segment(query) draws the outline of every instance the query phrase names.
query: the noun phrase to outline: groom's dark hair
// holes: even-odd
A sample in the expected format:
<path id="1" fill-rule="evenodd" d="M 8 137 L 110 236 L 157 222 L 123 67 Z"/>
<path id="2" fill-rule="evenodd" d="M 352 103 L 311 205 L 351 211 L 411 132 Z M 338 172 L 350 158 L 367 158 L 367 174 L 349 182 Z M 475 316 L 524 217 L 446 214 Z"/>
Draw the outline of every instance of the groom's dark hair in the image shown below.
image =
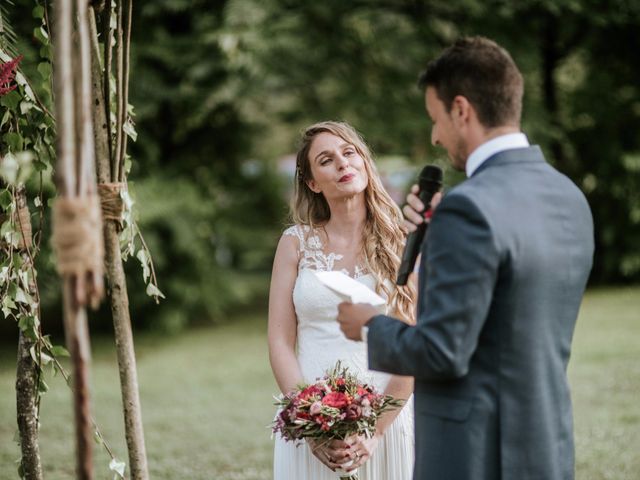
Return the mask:
<path id="1" fill-rule="evenodd" d="M 475 108 L 480 122 L 486 127 L 490 128 L 508 125 L 519 126 L 522 109 L 522 100 L 524 88 L 522 75 L 508 52 L 493 41 L 483 37 L 463 37 L 449 47 L 437 58 L 429 63 L 425 71 L 419 77 L 419 87 L 424 90 L 428 87 L 434 87 L 438 97 L 444 104 L 449 113 L 454 98 L 459 95 L 464 96 Z"/>

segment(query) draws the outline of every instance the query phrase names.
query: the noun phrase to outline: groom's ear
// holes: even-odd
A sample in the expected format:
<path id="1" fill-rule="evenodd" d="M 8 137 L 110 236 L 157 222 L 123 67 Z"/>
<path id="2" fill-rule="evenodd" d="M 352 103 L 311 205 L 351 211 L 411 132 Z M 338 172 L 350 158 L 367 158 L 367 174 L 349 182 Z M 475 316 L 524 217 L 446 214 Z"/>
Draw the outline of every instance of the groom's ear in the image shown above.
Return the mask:
<path id="1" fill-rule="evenodd" d="M 471 113 L 472 106 L 466 97 L 461 95 L 457 95 L 452 101 L 450 113 L 451 117 L 454 122 L 467 122 Z"/>

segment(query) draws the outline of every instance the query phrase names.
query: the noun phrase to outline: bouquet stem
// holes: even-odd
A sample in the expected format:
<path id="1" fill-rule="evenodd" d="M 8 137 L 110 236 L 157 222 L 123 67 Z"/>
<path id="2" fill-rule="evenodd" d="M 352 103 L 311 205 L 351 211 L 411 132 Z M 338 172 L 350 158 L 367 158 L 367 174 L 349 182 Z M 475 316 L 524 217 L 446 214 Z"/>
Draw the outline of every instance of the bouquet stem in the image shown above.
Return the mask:
<path id="1" fill-rule="evenodd" d="M 342 469 L 343 468 L 339 468 L 335 471 L 339 474 L 339 479 L 342 480 L 359 480 L 359 476 L 357 470 L 351 471 L 353 472 L 348 472 Z M 353 459 L 351 461 L 344 464 L 343 467 L 347 467 L 351 465 L 353 463 Z"/>

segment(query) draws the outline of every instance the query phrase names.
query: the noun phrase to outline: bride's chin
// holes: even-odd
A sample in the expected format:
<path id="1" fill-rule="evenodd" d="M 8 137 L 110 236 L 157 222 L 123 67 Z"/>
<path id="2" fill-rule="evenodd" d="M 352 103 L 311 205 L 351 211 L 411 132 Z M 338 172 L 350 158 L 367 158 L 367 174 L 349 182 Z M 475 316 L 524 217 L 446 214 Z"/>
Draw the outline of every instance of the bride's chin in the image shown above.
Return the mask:
<path id="1" fill-rule="evenodd" d="M 354 188 L 350 189 L 346 189 L 341 191 L 340 194 L 341 192 L 340 198 L 346 200 L 348 200 L 356 197 L 360 195 L 364 194 L 364 188 L 360 189 L 361 188 Z"/>

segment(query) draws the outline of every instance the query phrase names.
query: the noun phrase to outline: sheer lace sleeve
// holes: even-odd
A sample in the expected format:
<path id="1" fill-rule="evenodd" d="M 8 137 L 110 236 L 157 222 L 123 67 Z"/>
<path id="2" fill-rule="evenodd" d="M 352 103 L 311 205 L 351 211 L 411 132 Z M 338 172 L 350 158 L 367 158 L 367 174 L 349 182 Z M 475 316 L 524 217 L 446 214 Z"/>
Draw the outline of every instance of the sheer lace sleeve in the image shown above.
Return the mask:
<path id="1" fill-rule="evenodd" d="M 305 249 L 305 234 L 301 225 L 296 224 L 288 228 L 283 232 L 283 236 L 292 236 L 298 239 L 298 249 L 297 253 L 299 263 L 303 255 L 302 253 Z"/>
<path id="2" fill-rule="evenodd" d="M 323 250 L 323 244 L 317 232 L 306 225 L 295 225 L 285 230 L 283 234 L 294 236 L 299 239 L 299 269 L 310 269 L 318 271 L 329 271 L 333 270 L 335 261 L 342 259 L 342 255 L 334 253 L 325 253 Z M 348 274 L 346 269 L 344 273 Z"/>

